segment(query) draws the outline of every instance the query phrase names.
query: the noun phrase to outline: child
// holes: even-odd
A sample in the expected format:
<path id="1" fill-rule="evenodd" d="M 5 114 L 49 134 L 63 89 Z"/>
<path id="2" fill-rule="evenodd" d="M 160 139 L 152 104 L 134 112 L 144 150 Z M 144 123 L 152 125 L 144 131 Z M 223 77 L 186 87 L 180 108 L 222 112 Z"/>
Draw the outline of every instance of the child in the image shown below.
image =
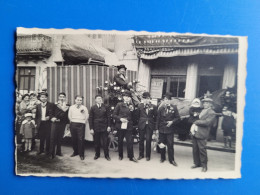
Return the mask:
<path id="1" fill-rule="evenodd" d="M 233 116 L 232 117 L 232 112 L 229 110 L 228 110 L 226 106 L 222 109 L 223 116 L 222 127 L 222 128 L 224 136 L 224 146 L 226 149 L 227 145 L 227 141 L 229 144 L 230 149 L 231 147 L 231 140 L 232 132 L 234 132 L 235 128 L 235 120 Z"/>
<path id="2" fill-rule="evenodd" d="M 24 151 L 31 151 L 32 139 L 34 137 L 35 133 L 35 123 L 33 119 L 32 121 L 32 115 L 31 113 L 27 113 L 24 115 L 25 119 L 26 120 L 23 120 L 20 130 L 20 134 L 22 134 L 22 135 L 25 140 L 25 146 Z"/>
<path id="3" fill-rule="evenodd" d="M 192 136 L 193 134 L 193 137 L 198 129 L 197 125 L 193 124 L 196 120 L 199 120 L 199 115 L 202 109 L 201 108 L 201 103 L 200 99 L 196 98 L 192 101 L 191 106 L 189 110 L 189 114 L 190 114 L 189 116 L 188 123 L 191 124 L 190 131 Z"/>

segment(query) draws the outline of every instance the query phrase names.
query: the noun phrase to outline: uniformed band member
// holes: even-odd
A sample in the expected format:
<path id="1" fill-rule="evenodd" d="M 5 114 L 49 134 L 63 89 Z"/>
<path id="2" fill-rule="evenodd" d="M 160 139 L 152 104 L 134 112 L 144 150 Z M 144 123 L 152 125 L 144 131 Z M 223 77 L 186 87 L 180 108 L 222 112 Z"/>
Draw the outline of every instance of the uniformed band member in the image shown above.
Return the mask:
<path id="1" fill-rule="evenodd" d="M 207 161 L 208 161 L 207 157 L 206 144 L 208 136 L 209 136 L 210 128 L 216 116 L 214 110 L 213 112 L 212 106 L 213 100 L 210 98 L 206 98 L 202 100 L 203 104 L 203 109 L 199 115 L 199 120 L 196 120 L 193 124 L 195 125 L 194 132 L 192 137 L 193 145 L 193 156 L 194 164 L 191 168 L 203 167 L 202 168 L 202 172 L 206 172 L 208 168 L 207 167 Z"/>
<path id="2" fill-rule="evenodd" d="M 130 103 L 131 97 L 130 98 L 131 95 L 129 91 L 125 91 L 127 92 L 124 92 L 123 97 L 124 102 L 119 102 L 115 108 L 113 115 L 113 117 L 115 120 L 115 127 L 118 133 L 118 144 L 119 156 L 119 160 L 123 160 L 123 141 L 124 137 L 126 138 L 127 148 L 128 157 L 130 161 L 136 162 L 138 161 L 134 158 L 133 147 L 133 139 L 132 135 L 133 131 L 133 116 L 134 106 Z"/>
<path id="3" fill-rule="evenodd" d="M 68 117 L 70 121 L 70 130 L 72 139 L 73 149 L 74 153 L 70 156 L 73 157 L 79 155 L 81 160 L 84 160 L 84 149 L 85 129 L 85 125 L 89 116 L 88 111 L 88 110 L 83 104 L 82 106 L 83 97 L 79 95 L 78 94 L 75 98 L 75 104 L 73 105 L 69 108 Z"/>
<path id="4" fill-rule="evenodd" d="M 95 99 L 96 104 L 91 107 L 89 116 L 89 120 L 90 132 L 94 137 L 95 151 L 95 155 L 94 160 L 97 160 L 100 156 L 100 150 L 101 140 L 102 140 L 105 158 L 109 161 L 111 160 L 109 156 L 108 143 L 108 134 L 111 130 L 111 122 L 110 113 L 108 107 L 103 104 L 103 100 L 101 95 L 97 95 L 96 94 Z"/>
<path id="5" fill-rule="evenodd" d="M 52 116 L 53 104 L 47 101 L 48 95 L 46 92 L 42 92 L 39 94 L 39 98 L 41 103 L 36 106 L 36 119 L 35 117 L 36 122 L 36 126 L 37 130 L 40 140 L 40 148 L 38 154 L 40 154 L 44 152 L 44 146 L 46 146 L 46 150 L 45 149 L 46 154 L 49 154 L 50 150 L 50 138 L 51 126 L 50 119 Z"/>
<path id="6" fill-rule="evenodd" d="M 50 154 L 51 152 L 50 158 L 52 159 L 56 156 L 54 155 L 63 156 L 61 152 L 61 142 L 64 135 L 65 128 L 69 121 L 68 118 L 68 112 L 69 106 L 66 101 L 66 95 L 64 92 L 60 92 L 58 98 L 59 98 L 58 102 L 54 105 L 53 110 L 53 114 L 51 120 L 51 133 L 50 150 Z"/>
<path id="7" fill-rule="evenodd" d="M 143 98 L 143 103 L 139 104 L 137 111 L 138 126 L 139 132 L 139 136 L 140 140 L 139 145 L 139 155 L 138 160 L 140 160 L 145 157 L 144 156 L 144 140 L 146 140 L 146 160 L 149 161 L 151 157 L 151 143 L 152 139 L 153 131 L 155 131 L 156 118 L 157 114 L 157 109 L 155 105 L 151 104 L 150 100 L 150 96 L 149 92 L 144 92 L 142 96 Z"/>
<path id="8" fill-rule="evenodd" d="M 158 111 L 156 127 L 158 133 L 159 130 L 159 143 L 162 145 L 167 146 L 168 154 L 168 159 L 171 165 L 177 166 L 177 164 L 174 159 L 174 150 L 173 146 L 174 142 L 174 128 L 175 124 L 179 122 L 180 118 L 179 113 L 176 106 L 169 103 L 172 96 L 172 94 L 170 93 L 166 93 L 164 97 L 164 105 L 161 106 Z M 165 146 L 163 149 L 162 147 L 160 151 L 161 153 L 161 163 L 165 161 L 166 157 L 165 156 L 166 150 Z"/>

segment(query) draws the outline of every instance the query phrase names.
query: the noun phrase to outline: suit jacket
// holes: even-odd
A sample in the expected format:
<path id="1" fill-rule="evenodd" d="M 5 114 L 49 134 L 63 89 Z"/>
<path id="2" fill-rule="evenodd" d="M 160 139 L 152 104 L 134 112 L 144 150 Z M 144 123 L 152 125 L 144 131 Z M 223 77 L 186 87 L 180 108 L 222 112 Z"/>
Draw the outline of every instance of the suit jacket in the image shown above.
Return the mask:
<path id="1" fill-rule="evenodd" d="M 39 129 L 41 122 L 42 112 L 41 108 L 41 104 L 38 104 L 36 107 L 36 115 L 35 119 L 36 121 L 37 129 Z M 46 107 L 46 116 L 49 116 L 50 118 L 50 120 L 53 116 L 53 104 L 49 102 L 47 102 Z"/>
<path id="2" fill-rule="evenodd" d="M 122 78 L 121 79 L 121 74 L 116 74 L 114 77 L 114 83 L 115 81 L 117 85 L 121 86 L 126 89 L 130 89 L 128 86 L 128 85 L 127 81 Z"/>
<path id="3" fill-rule="evenodd" d="M 145 127 L 147 122 L 150 129 L 155 130 L 156 121 L 157 113 L 157 107 L 155 105 L 151 104 L 149 105 L 148 110 L 148 114 L 147 114 L 145 106 L 142 102 L 141 104 L 138 105 L 137 112 L 136 112 L 138 124 L 138 129 L 140 130 L 144 130 Z"/>
<path id="4" fill-rule="evenodd" d="M 174 133 L 175 127 L 175 126 L 180 120 L 180 116 L 178 110 L 176 106 L 171 104 L 170 107 L 168 114 L 165 106 L 162 106 L 159 108 L 157 116 L 156 129 L 158 129 L 160 133 L 168 134 L 173 133 Z M 173 121 L 173 124 L 169 127 L 167 127 L 167 122 L 169 121 Z"/>
<path id="5" fill-rule="evenodd" d="M 210 108 L 205 111 L 206 110 L 202 110 L 202 112 L 199 117 L 199 120 L 197 120 L 193 123 L 196 124 L 198 127 L 198 129 L 194 136 L 199 139 L 207 139 L 209 135 L 210 129 L 216 117 L 215 112 Z"/>
<path id="6" fill-rule="evenodd" d="M 94 131 L 101 132 L 106 131 L 108 126 L 111 126 L 111 120 L 109 108 L 103 104 L 102 103 L 100 109 L 96 104 L 91 107 L 89 115 L 89 123 L 90 129 L 93 129 Z"/>
<path id="7" fill-rule="evenodd" d="M 122 129 L 121 128 L 122 122 L 119 120 L 122 118 L 126 118 L 128 120 L 127 129 L 125 130 L 133 130 L 133 110 L 132 112 L 129 108 L 129 106 L 122 102 L 119 102 L 115 108 L 114 112 L 113 113 L 113 117 L 115 120 L 115 128 L 118 130 Z M 132 104 L 131 106 L 133 106 Z"/>
<path id="8" fill-rule="evenodd" d="M 65 123 L 65 124 L 69 123 L 68 114 L 68 110 L 70 109 L 68 109 L 65 111 L 62 110 L 58 105 L 59 104 L 54 104 L 53 107 L 52 117 L 54 117 L 60 120 L 61 123 Z M 65 105 L 69 107 L 69 105 L 67 104 Z"/>

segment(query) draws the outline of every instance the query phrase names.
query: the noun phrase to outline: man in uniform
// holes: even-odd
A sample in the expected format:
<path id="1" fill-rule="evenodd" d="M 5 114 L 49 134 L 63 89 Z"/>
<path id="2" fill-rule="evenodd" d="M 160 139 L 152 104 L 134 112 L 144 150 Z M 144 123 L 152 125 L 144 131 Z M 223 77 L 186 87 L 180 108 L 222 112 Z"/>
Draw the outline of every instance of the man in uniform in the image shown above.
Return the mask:
<path id="1" fill-rule="evenodd" d="M 130 98 L 131 95 L 129 91 L 125 91 L 123 94 L 123 98 L 124 102 L 119 102 L 115 108 L 113 115 L 113 117 L 115 120 L 115 127 L 118 133 L 118 142 L 119 160 L 123 160 L 123 139 L 126 138 L 127 148 L 128 157 L 130 161 L 136 162 L 138 161 L 134 158 L 133 145 L 133 136 L 132 138 L 133 130 L 133 117 L 134 105 L 130 103 L 131 97 Z"/>
<path id="2" fill-rule="evenodd" d="M 199 115 L 199 119 L 194 122 L 193 123 L 193 127 L 194 131 L 192 131 L 193 151 L 193 156 L 194 164 L 191 168 L 203 167 L 202 168 L 202 172 L 206 172 L 208 168 L 207 167 L 207 160 L 208 162 L 207 156 L 206 145 L 210 130 L 210 128 L 216 117 L 215 113 L 212 108 L 213 102 L 214 101 L 210 98 L 206 98 L 202 100 L 203 104 L 203 109 Z"/>
<path id="3" fill-rule="evenodd" d="M 170 102 L 172 95 L 171 93 L 166 93 L 164 97 L 164 105 L 161 106 L 158 111 L 156 126 L 157 131 L 156 129 L 157 134 L 159 131 L 159 140 L 160 146 L 162 145 L 165 147 L 161 147 L 160 151 L 161 153 L 161 163 L 165 162 L 166 157 L 165 156 L 166 150 L 165 146 L 167 146 L 168 152 L 168 159 L 171 165 L 177 166 L 177 164 L 174 159 L 174 150 L 173 146 L 174 142 L 174 125 L 180 121 L 180 116 L 176 106 L 171 104 L 170 103 Z"/>
<path id="4" fill-rule="evenodd" d="M 140 141 L 139 144 L 139 155 L 138 160 L 140 160 L 145 157 L 144 156 L 144 141 L 146 138 L 146 160 L 149 161 L 151 156 L 151 144 L 153 132 L 155 129 L 156 120 L 157 112 L 157 107 L 150 102 L 150 96 L 149 92 L 144 92 L 142 96 L 143 98 L 143 103 L 142 103 L 138 105 L 137 114 L 138 125 Z"/>
<path id="5" fill-rule="evenodd" d="M 111 160 L 109 156 L 108 145 L 108 132 L 111 131 L 111 122 L 110 113 L 108 107 L 103 104 L 103 100 L 101 95 L 97 95 L 96 94 L 95 99 L 96 104 L 91 107 L 90 112 L 89 118 L 90 132 L 94 137 L 95 149 L 95 155 L 94 160 L 97 160 L 100 156 L 100 150 L 101 140 L 102 140 L 105 158 L 109 161 Z"/>

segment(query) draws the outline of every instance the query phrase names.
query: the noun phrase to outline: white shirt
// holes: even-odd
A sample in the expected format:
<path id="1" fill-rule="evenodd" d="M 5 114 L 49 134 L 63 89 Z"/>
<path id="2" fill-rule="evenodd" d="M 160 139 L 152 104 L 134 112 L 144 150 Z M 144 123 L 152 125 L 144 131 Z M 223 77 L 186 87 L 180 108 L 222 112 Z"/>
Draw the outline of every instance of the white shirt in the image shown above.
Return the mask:
<path id="1" fill-rule="evenodd" d="M 42 121 L 46 121 L 46 107 L 47 101 L 46 103 L 42 103 L 41 106 L 41 111 L 42 115 L 41 113 L 41 119 Z"/>
<path id="2" fill-rule="evenodd" d="M 71 122 L 80 123 L 86 124 L 84 123 L 86 123 L 89 116 L 88 111 L 88 110 L 85 106 L 81 105 L 80 105 L 79 109 L 78 106 L 76 104 L 74 105 L 72 105 L 69 109 L 68 117 Z"/>

